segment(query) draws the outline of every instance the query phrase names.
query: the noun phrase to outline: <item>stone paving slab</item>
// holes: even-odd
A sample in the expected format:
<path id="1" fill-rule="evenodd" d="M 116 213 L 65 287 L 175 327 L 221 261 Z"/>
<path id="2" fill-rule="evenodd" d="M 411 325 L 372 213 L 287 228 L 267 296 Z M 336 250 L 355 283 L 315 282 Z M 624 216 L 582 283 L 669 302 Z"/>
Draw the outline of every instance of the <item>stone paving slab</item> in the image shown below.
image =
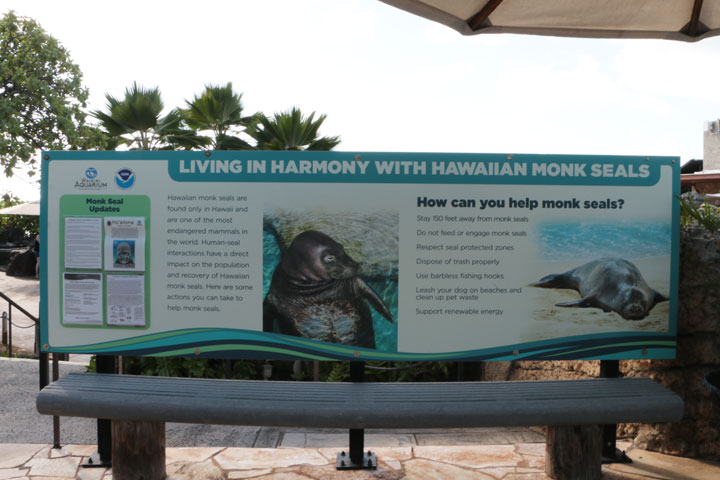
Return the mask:
<path id="1" fill-rule="evenodd" d="M 494 445 L 538 442 L 542 444 L 545 440 L 545 435 L 528 429 L 522 430 L 509 430 L 499 429 L 495 431 L 449 433 L 444 431 L 431 433 L 415 433 L 416 444 L 420 446 L 427 445 L 441 445 L 450 446 L 473 445 Z"/>
<path id="2" fill-rule="evenodd" d="M 204 462 L 211 459 L 214 456 L 221 452 L 225 448 L 216 448 L 218 447 L 211 448 L 196 447 L 192 448 L 170 448 L 166 449 L 166 463 L 169 464 L 181 462 Z"/>
<path id="3" fill-rule="evenodd" d="M 292 432 L 283 434 L 279 447 L 284 448 L 322 448 L 327 447 L 348 448 L 349 442 L 349 432 L 337 433 L 299 433 Z M 364 438 L 365 445 L 371 445 L 375 447 L 405 446 L 418 445 L 413 434 L 379 434 L 366 431 Z"/>
<path id="4" fill-rule="evenodd" d="M 229 480 L 250 478 L 260 480 L 362 480 L 366 479 L 407 480 L 467 479 L 472 480 L 546 480 L 544 473 L 544 443 L 521 443 L 510 445 L 380 447 L 372 450 L 377 454 L 379 464 L 377 470 L 340 472 L 335 469 L 336 448 L 239 448 L 203 447 L 167 449 L 167 471 L 169 480 Z M 84 469 L 79 466 L 95 448 L 87 445 L 68 445 L 57 451 L 47 445 L 0 444 L 0 480 L 58 480 L 69 479 L 92 480 L 111 480 L 111 470 L 101 468 Z M 603 466 L 603 480 L 715 480 L 720 478 L 720 463 L 676 457 L 630 448 L 628 454 L 635 463 Z"/>
<path id="5" fill-rule="evenodd" d="M 285 468 L 297 465 L 326 465 L 329 461 L 316 449 L 297 449 L 293 448 L 273 449 L 255 449 L 229 448 L 224 450 L 214 457 L 214 461 L 224 470 L 240 470 L 274 468 Z"/>
<path id="6" fill-rule="evenodd" d="M 512 427 L 508 428 L 429 429 L 421 429 L 413 431 L 401 429 L 380 429 L 366 430 L 366 444 L 379 447 L 392 446 L 423 446 L 438 445 L 451 446 L 474 445 L 502 445 L 522 443 L 544 443 L 545 437 L 543 428 Z M 278 447 L 307 448 L 342 447 L 348 445 L 348 432 L 343 430 L 317 429 L 263 429 L 259 433 L 254 446 L 260 448 L 265 447 L 269 448 Z"/>
<path id="7" fill-rule="evenodd" d="M 652 475 L 652 479 L 667 480 L 720 480 L 720 463 L 666 455 L 637 449 L 629 449 L 626 454 L 634 461 L 630 464 L 616 464 L 606 467 L 609 472 L 626 475 L 630 478 L 636 478 L 631 475 L 639 475 L 643 479 L 642 475 Z"/>
<path id="8" fill-rule="evenodd" d="M 46 446 L 42 445 L 34 444 L 9 444 L 0 446 L 0 469 L 4 469 L 21 466 L 28 461 L 28 459 L 33 457 Z"/>

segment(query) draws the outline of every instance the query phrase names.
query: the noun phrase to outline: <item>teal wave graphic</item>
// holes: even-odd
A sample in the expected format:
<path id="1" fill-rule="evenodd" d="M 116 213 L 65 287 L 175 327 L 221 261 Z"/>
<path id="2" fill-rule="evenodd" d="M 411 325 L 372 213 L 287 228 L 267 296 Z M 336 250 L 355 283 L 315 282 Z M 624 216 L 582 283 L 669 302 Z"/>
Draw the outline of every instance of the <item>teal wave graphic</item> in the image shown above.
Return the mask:
<path id="1" fill-rule="evenodd" d="M 406 352 L 386 352 L 327 343 L 296 337 L 243 330 L 203 328 L 172 331 L 145 335 L 116 341 L 49 349 L 56 352 L 79 353 L 90 354 L 205 357 L 212 358 L 298 359 L 325 360 L 448 361 L 566 360 L 593 359 L 669 359 L 675 357 L 675 337 L 668 334 L 648 332 L 629 332 L 561 338 L 492 348 L 452 352 L 428 353 Z"/>

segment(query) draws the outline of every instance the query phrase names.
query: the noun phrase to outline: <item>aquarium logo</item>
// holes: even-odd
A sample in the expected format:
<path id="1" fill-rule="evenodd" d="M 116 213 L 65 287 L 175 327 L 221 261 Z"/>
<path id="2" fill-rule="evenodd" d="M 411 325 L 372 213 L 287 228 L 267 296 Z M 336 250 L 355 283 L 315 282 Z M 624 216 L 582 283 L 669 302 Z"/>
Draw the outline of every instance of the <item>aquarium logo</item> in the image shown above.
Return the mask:
<path id="1" fill-rule="evenodd" d="M 96 190 L 94 191 L 107 189 L 108 184 L 98 179 L 98 171 L 93 167 L 89 167 L 84 171 L 84 176 L 75 181 L 74 187 L 77 190 L 83 191 Z"/>
<path id="2" fill-rule="evenodd" d="M 125 189 L 131 188 L 135 182 L 135 175 L 133 171 L 129 169 L 125 168 L 120 170 L 116 173 L 115 178 L 116 183 L 120 188 Z"/>

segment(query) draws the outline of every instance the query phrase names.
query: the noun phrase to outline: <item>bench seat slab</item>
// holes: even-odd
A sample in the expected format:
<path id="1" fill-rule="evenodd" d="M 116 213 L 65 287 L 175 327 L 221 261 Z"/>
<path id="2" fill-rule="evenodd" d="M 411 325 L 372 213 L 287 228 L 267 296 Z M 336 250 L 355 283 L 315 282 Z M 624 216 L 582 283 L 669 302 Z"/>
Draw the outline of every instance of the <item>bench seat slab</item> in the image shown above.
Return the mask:
<path id="1" fill-rule="evenodd" d="M 610 424 L 631 422 L 652 423 L 679 420 L 683 414 L 683 402 L 679 396 L 649 378 L 628 378 L 539 381 L 415 383 L 344 383 L 216 380 L 85 373 L 71 373 L 45 387 L 37 396 L 37 409 L 41 414 L 125 420 L 280 427 L 374 429 L 385 428 L 450 428 Z"/>

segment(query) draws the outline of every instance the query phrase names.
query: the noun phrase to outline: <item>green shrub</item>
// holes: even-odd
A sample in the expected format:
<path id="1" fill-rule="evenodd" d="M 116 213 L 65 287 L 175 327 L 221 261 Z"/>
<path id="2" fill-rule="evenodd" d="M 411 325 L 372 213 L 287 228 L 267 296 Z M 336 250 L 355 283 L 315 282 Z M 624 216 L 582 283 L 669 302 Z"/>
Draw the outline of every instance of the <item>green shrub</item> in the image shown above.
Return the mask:
<path id="1" fill-rule="evenodd" d="M 680 202 L 681 214 L 680 222 L 683 227 L 688 227 L 694 224 L 700 225 L 711 235 L 720 249 L 720 209 L 711 204 L 706 200 L 699 208 L 694 204 L 691 199 L 678 198 Z"/>

